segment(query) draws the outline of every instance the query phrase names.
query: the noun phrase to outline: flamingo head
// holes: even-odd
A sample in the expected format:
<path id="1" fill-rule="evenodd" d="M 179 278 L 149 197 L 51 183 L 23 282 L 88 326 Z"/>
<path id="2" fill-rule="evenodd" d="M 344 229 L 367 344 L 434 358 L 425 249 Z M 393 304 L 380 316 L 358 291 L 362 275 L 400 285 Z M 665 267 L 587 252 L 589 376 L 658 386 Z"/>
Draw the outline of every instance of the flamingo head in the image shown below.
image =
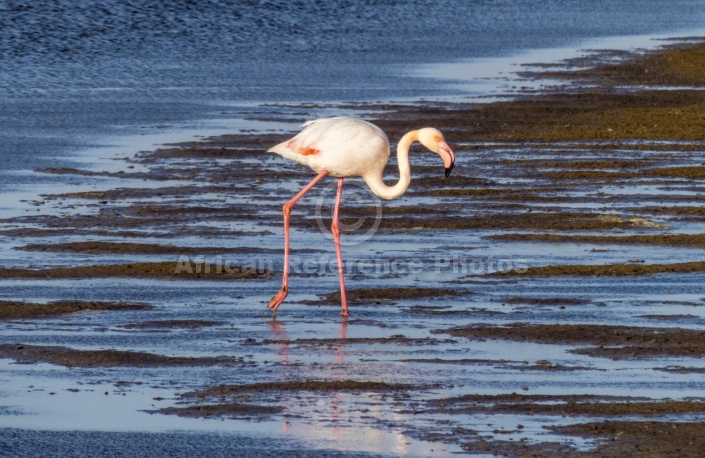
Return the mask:
<path id="1" fill-rule="evenodd" d="M 446 142 L 441 132 L 434 128 L 423 128 L 418 131 L 418 141 L 430 150 L 440 155 L 443 161 L 445 168 L 445 177 L 449 176 L 454 166 L 455 158 L 453 151 Z"/>

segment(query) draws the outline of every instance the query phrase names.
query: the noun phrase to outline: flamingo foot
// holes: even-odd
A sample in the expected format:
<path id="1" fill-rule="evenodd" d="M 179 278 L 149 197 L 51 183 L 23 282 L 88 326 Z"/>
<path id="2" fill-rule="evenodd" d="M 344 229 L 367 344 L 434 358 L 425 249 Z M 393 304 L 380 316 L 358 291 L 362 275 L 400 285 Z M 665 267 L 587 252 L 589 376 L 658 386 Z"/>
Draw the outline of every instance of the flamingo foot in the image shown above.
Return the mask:
<path id="1" fill-rule="evenodd" d="M 341 315 L 345 317 L 350 315 L 348 311 L 346 294 L 344 289 L 342 289 L 341 292 L 341 302 L 342 306 Z"/>
<path id="2" fill-rule="evenodd" d="M 277 309 L 287 296 L 288 294 L 288 290 L 287 286 L 282 286 L 281 290 L 271 299 L 267 307 L 267 308 L 273 311 L 273 316 L 275 318 Z"/>

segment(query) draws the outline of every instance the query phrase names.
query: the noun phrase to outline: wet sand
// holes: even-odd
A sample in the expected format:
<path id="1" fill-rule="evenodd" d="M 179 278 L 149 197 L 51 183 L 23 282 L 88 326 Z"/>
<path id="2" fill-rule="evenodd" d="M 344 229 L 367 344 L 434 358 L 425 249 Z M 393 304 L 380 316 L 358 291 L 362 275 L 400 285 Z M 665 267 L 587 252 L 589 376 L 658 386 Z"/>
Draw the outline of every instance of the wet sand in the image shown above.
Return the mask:
<path id="1" fill-rule="evenodd" d="M 0 232 L 15 258 L 0 270 L 8 299 L 0 302 L 0 318 L 9 335 L 0 344 L 0 357 L 28 365 L 36 363 L 105 371 L 89 382 L 98 385 L 147 378 L 148 384 L 122 386 L 120 395 L 152 397 L 159 406 L 136 402 L 134 415 L 232 421 L 234 429 L 253 421 L 296 429 L 315 438 L 315 431 L 354 435 L 383 430 L 392 437 L 449 454 L 454 451 L 515 456 L 700 456 L 702 448 L 701 358 L 705 352 L 703 220 L 705 101 L 705 45 L 695 39 L 640 56 L 605 51 L 592 59 L 570 63 L 581 70 L 537 66 L 524 72 L 524 78 L 554 77 L 565 81 L 540 93 L 527 93 L 516 100 L 479 104 L 460 103 L 388 104 L 339 107 L 360 110 L 396 139 L 412 127 L 432 124 L 444 131 L 458 158 L 452 177 L 442 180 L 442 166 L 429 155 L 412 154 L 412 184 L 404 199 L 384 205 L 381 220 L 372 197 L 353 195 L 362 187 L 351 180 L 342 212 L 344 239 L 353 240 L 372 230 L 374 236 L 343 248 L 348 267 L 351 318 L 341 320 L 331 243 L 325 236 L 332 187 L 295 207 L 292 293 L 274 321 L 262 309 L 277 289 L 281 270 L 281 205 L 313 175 L 306 169 L 262 152 L 290 135 L 285 132 L 229 135 L 128 154 L 123 170 L 50 169 L 42 172 L 114 180 L 116 187 L 46 194 L 23 215 L 0 220 Z M 55 284 L 68 294 L 91 281 L 80 293 L 90 300 L 43 301 L 27 293 L 33 282 Z M 274 120 L 295 125 L 309 115 L 306 107 L 278 107 Z M 100 297 L 138 290 L 149 301 L 103 301 Z"/>

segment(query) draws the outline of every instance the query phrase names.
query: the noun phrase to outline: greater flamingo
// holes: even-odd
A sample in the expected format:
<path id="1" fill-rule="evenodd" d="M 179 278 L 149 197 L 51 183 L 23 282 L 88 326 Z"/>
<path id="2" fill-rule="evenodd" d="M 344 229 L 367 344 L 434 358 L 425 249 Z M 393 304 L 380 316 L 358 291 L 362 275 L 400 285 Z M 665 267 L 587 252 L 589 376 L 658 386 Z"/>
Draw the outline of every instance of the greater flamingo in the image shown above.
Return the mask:
<path id="1" fill-rule="evenodd" d="M 345 290 L 343 264 L 340 243 L 339 214 L 344 177 L 361 177 L 378 197 L 390 200 L 401 196 L 409 186 L 411 177 L 408 157 L 410 146 L 416 141 L 441 156 L 445 167 L 445 177 L 449 176 L 454 164 L 454 153 L 445 141 L 441 132 L 434 128 L 424 128 L 406 133 L 397 144 L 397 156 L 400 178 L 395 186 L 386 186 L 381 176 L 390 156 L 390 143 L 385 133 L 378 127 L 366 121 L 345 117 L 335 117 L 306 122 L 302 131 L 294 137 L 267 150 L 308 166 L 319 174 L 297 194 L 283 206 L 285 251 L 282 289 L 270 300 L 268 307 L 275 317 L 277 309 L 288 293 L 289 255 L 289 225 L 291 209 L 312 187 L 327 175 L 338 177 L 337 193 L 331 229 L 334 239 L 339 272 L 342 309 L 342 316 L 349 315 Z"/>

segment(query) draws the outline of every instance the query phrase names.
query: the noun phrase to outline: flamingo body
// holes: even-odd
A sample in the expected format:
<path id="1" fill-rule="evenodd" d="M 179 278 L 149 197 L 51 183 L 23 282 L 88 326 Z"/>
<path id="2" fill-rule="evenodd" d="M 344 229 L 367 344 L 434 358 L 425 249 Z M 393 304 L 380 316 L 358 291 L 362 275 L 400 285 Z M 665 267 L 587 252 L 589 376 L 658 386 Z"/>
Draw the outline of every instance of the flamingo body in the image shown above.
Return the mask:
<path id="1" fill-rule="evenodd" d="M 275 146 L 268 150 L 309 167 L 319 173 L 326 169 L 331 177 L 361 177 L 373 171 L 381 173 L 388 161 L 390 153 L 390 143 L 385 133 L 378 127 L 368 122 L 356 119 L 343 117 L 336 117 L 306 122 L 302 131 L 291 139 Z"/>
<path id="2" fill-rule="evenodd" d="M 289 224 L 291 209 L 314 185 L 328 175 L 338 178 L 337 194 L 331 229 L 335 244 L 340 282 L 342 315 L 347 316 L 348 312 L 343 271 L 343 263 L 340 244 L 339 212 L 342 195 L 344 177 L 362 177 L 374 193 L 385 199 L 395 199 L 406 191 L 411 179 L 408 155 L 411 144 L 418 141 L 441 157 L 445 166 L 445 177 L 449 175 L 454 165 L 455 155 L 443 138 L 441 132 L 434 128 L 424 128 L 408 132 L 402 137 L 397 146 L 397 158 L 400 176 L 399 180 L 394 186 L 387 186 L 381 177 L 390 155 L 390 143 L 385 133 L 378 127 L 365 121 L 344 117 L 335 117 L 310 121 L 303 125 L 304 129 L 294 137 L 267 150 L 310 167 L 319 174 L 315 178 L 283 206 L 284 224 L 285 255 L 282 287 L 267 305 L 274 315 L 288 293 L 289 251 Z"/>

